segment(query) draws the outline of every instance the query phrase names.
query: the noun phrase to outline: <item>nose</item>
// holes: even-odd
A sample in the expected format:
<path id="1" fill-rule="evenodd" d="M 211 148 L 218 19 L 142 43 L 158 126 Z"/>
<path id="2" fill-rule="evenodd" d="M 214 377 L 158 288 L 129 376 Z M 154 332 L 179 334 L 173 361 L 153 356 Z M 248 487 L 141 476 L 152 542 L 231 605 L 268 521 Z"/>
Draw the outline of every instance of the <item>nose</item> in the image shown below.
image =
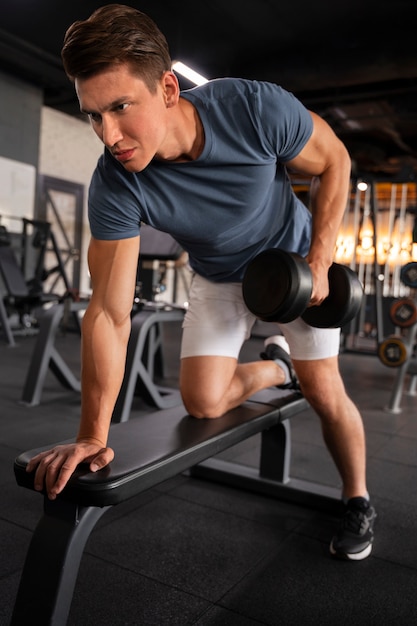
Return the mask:
<path id="1" fill-rule="evenodd" d="M 102 117 L 102 140 L 105 145 L 110 148 L 119 142 L 123 137 L 122 133 L 119 126 L 118 121 L 111 117 Z"/>

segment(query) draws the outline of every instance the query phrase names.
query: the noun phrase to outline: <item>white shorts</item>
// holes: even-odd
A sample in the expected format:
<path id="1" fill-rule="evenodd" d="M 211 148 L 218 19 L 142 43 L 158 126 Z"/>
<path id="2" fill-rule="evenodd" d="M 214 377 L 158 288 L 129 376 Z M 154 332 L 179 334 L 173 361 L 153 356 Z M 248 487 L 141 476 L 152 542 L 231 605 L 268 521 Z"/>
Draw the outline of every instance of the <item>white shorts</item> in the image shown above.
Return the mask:
<path id="1" fill-rule="evenodd" d="M 189 306 L 184 319 L 181 352 L 181 358 L 195 356 L 222 356 L 238 358 L 242 345 L 250 336 L 256 317 L 249 312 L 243 300 L 241 283 L 214 283 L 196 274 L 194 274 L 190 289 Z M 292 322 L 284 324 L 271 323 L 271 335 L 277 334 L 275 325 L 279 326 L 289 345 L 291 357 L 297 360 L 316 360 L 338 355 L 340 346 L 340 329 L 324 329 L 314 328 L 306 324 L 302 319 L 298 318 Z"/>

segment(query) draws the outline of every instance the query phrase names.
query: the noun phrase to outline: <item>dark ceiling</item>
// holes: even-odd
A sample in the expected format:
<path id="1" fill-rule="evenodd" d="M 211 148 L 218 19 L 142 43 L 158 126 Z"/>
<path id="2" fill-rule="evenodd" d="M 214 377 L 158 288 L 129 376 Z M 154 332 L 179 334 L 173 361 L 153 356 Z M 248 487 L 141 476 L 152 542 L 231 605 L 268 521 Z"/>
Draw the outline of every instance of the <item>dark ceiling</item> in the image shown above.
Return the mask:
<path id="1" fill-rule="evenodd" d="M 309 108 L 323 116 L 345 142 L 350 152 L 356 174 L 382 180 L 416 180 L 417 173 L 417 0 L 376 1 L 372 0 L 218 0 L 191 1 L 143 0 L 124 4 L 135 6 L 152 17 L 167 37 L 173 58 L 181 60 L 208 77 L 236 76 L 274 81 L 295 93 Z M 87 18 L 94 9 L 108 3 L 89 0 L 0 0 L 0 68 L 42 87 L 46 105 L 74 115 L 79 114 L 72 86 L 64 75 L 60 59 L 60 50 L 65 30 L 74 20 Z"/>

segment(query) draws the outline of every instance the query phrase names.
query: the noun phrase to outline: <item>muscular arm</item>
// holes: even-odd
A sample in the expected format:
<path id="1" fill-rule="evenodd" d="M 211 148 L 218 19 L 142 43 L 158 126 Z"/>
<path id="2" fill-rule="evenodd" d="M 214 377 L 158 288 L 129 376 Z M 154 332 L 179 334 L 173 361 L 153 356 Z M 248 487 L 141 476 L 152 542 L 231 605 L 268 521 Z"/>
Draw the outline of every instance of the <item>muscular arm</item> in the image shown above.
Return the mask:
<path id="1" fill-rule="evenodd" d="M 81 419 L 76 443 L 57 446 L 34 457 L 26 467 L 29 472 L 36 468 L 34 485 L 39 491 L 45 487 L 49 498 L 54 499 L 62 490 L 79 463 L 88 462 L 93 472 L 107 465 L 113 459 L 114 453 L 107 445 L 107 440 L 113 408 L 123 379 L 127 344 L 130 331 L 130 314 L 133 301 L 139 249 L 139 237 L 118 241 L 91 241 L 89 251 L 89 264 L 93 288 L 93 294 L 83 320 L 82 331 L 82 377 Z"/>
<path id="2" fill-rule="evenodd" d="M 86 441 L 99 442 L 102 446 L 106 445 L 108 432 L 113 409 L 123 378 L 127 343 L 130 331 L 130 315 L 133 301 L 138 257 L 138 238 L 119 241 L 102 241 L 92 240 L 89 249 L 89 264 L 93 289 L 92 298 L 83 320 L 82 339 L 82 393 L 81 420 L 77 441 Z"/>
<path id="3" fill-rule="evenodd" d="M 325 121 L 311 112 L 314 125 L 312 136 L 298 156 L 288 163 L 289 167 L 301 173 L 314 176 L 311 185 L 311 207 L 313 218 L 312 239 L 309 253 L 307 259 L 313 274 L 313 289 L 311 304 L 318 305 L 328 294 L 327 272 L 333 260 L 334 250 L 338 232 L 346 206 L 349 188 L 351 167 L 350 157 L 345 147 Z"/>

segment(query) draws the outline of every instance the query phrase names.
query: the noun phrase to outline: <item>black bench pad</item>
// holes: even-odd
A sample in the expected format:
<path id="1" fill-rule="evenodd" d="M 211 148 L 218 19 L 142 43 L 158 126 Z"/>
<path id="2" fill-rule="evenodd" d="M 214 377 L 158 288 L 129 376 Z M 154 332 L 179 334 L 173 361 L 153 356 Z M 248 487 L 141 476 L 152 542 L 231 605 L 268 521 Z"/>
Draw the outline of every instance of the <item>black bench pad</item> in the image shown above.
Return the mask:
<path id="1" fill-rule="evenodd" d="M 298 392 L 269 389 L 255 395 L 249 400 L 220 418 L 199 420 L 188 415 L 183 406 L 161 410 L 110 427 L 109 444 L 115 451 L 115 459 L 109 466 L 96 473 L 90 472 L 86 465 L 80 465 L 59 497 L 81 505 L 103 507 L 117 504 L 209 458 L 239 442 L 278 423 L 303 409 L 307 404 Z M 14 467 L 17 484 L 32 489 L 34 473 L 26 473 L 27 462 L 37 453 L 50 447 L 51 445 L 23 452 L 15 461 Z"/>

